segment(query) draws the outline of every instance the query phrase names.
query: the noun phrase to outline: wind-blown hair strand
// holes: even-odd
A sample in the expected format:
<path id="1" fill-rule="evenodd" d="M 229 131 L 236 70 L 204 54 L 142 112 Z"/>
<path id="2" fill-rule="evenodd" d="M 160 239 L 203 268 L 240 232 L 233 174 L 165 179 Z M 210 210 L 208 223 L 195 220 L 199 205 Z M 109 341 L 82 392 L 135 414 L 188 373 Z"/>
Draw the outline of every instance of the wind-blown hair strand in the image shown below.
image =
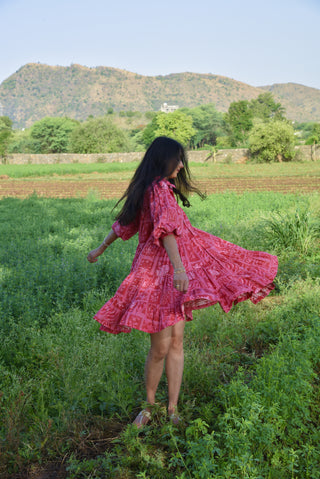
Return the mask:
<path id="1" fill-rule="evenodd" d="M 192 184 L 191 176 L 185 151 L 182 145 L 177 141 L 167 137 L 158 137 L 152 143 L 147 150 L 141 162 L 137 168 L 132 179 L 127 189 L 115 206 L 116 207 L 124 200 L 126 200 L 116 218 L 121 225 L 127 225 L 134 221 L 141 210 L 145 193 L 154 180 L 161 180 L 171 175 L 181 160 L 184 166 L 179 172 L 176 178 L 168 180 L 175 185 L 174 193 L 182 201 L 183 205 L 189 207 L 190 203 L 188 199 L 189 194 L 193 192 L 197 194 L 203 199 L 206 196 L 197 188 Z"/>

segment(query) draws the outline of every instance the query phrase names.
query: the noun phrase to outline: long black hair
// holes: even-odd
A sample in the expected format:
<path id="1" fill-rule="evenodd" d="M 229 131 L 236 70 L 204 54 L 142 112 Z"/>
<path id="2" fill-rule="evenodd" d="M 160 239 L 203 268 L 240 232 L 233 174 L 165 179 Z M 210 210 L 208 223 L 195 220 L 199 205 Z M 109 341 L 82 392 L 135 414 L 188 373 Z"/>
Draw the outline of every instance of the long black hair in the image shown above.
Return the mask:
<path id="1" fill-rule="evenodd" d="M 116 218 L 122 226 L 130 224 L 136 217 L 139 213 L 142 207 L 145 192 L 155 179 L 160 180 L 171 175 L 181 160 L 184 167 L 180 170 L 176 178 L 168 180 L 175 185 L 174 193 L 182 201 L 183 205 L 189 207 L 190 203 L 187 196 L 192 192 L 197 193 L 202 199 L 206 196 L 200 192 L 199 189 L 192 185 L 191 176 L 185 151 L 182 145 L 177 141 L 167 137 L 161 136 L 154 140 L 147 150 L 141 162 L 137 168 L 131 181 L 127 189 L 115 206 L 118 206 L 121 201 L 125 200 L 121 210 L 117 215 Z"/>

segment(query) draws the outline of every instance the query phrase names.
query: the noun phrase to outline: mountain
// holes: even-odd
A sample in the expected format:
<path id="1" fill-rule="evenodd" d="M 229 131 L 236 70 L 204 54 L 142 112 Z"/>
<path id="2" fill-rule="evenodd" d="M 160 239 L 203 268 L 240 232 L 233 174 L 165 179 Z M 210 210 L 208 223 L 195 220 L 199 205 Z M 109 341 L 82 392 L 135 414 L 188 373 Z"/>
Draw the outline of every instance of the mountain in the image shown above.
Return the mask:
<path id="1" fill-rule="evenodd" d="M 276 84 L 269 86 L 259 87 L 272 93 L 274 97 L 278 99 L 282 105 L 286 107 L 286 114 L 288 118 L 300 121 L 320 121 L 320 90 L 295 83 L 286 83 L 284 84 Z"/>
<path id="2" fill-rule="evenodd" d="M 110 67 L 101 67 L 90 68 L 75 64 L 68 67 L 29 63 L 24 66 L 0 84 L 0 102 L 3 108 L 3 113 L 11 118 L 17 127 L 28 127 L 35 121 L 47 116 L 67 116 L 78 119 L 86 119 L 89 115 L 98 116 L 105 115 L 110 107 L 117 111 L 136 110 L 140 111 L 159 110 L 162 103 L 174 104 L 180 107 L 194 107 L 201 104 L 214 103 L 219 111 L 227 112 L 230 102 L 255 98 L 266 89 L 273 92 L 276 100 L 281 102 L 286 109 L 288 118 L 299 121 L 320 120 L 320 90 L 292 84 L 276 85 L 259 88 L 225 77 L 211 74 L 181 73 L 159 76 L 146 76 Z"/>

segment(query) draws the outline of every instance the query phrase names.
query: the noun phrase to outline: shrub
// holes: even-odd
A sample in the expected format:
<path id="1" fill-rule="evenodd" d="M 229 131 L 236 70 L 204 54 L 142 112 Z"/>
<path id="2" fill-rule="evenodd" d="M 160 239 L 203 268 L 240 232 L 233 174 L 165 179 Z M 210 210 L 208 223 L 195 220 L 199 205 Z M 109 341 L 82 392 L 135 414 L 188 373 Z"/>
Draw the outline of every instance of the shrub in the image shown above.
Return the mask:
<path id="1" fill-rule="evenodd" d="M 46 117 L 34 123 L 31 129 L 30 135 L 33 142 L 32 147 L 34 153 L 40 153 L 44 154 L 49 153 L 64 153 L 68 151 L 71 133 L 76 128 L 79 123 L 78 121 L 68 118 Z"/>
<path id="2" fill-rule="evenodd" d="M 254 126 L 249 136 L 249 149 L 253 158 L 258 162 L 291 161 L 295 156 L 295 152 L 294 148 L 295 142 L 294 130 L 291 124 L 284 121 L 278 120 L 276 121 L 271 121 L 265 124 L 261 123 Z"/>
<path id="3" fill-rule="evenodd" d="M 274 213 L 269 219 L 265 219 L 263 223 L 263 232 L 270 245 L 278 251 L 282 251 L 284 249 L 291 249 L 307 255 L 315 246 L 315 242 L 320 236 L 320 225 L 316 221 L 312 219 L 310 213 L 307 209 L 301 210 L 297 209 L 296 211 L 287 213 Z"/>
<path id="4" fill-rule="evenodd" d="M 125 132 L 118 128 L 110 119 L 110 114 L 109 117 L 95 118 L 89 119 L 75 128 L 71 135 L 70 146 L 70 152 L 75 153 L 85 154 L 92 153 L 108 153 L 129 151 L 129 141 Z"/>

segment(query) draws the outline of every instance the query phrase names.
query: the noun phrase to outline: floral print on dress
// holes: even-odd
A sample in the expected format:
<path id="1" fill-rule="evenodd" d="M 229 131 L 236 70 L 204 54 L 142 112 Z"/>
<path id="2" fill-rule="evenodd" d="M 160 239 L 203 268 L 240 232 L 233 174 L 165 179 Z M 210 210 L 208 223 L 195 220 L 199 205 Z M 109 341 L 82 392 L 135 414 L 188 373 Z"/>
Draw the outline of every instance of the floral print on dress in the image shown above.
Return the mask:
<path id="1" fill-rule="evenodd" d="M 113 334 L 128 332 L 133 328 L 150 333 L 158 332 L 183 320 L 192 321 L 192 311 L 219 303 L 224 311 L 228 312 L 234 304 L 249 299 L 256 304 L 274 289 L 273 281 L 277 273 L 278 261 L 276 256 L 264 252 L 247 250 L 215 236 L 193 227 L 182 208 L 178 205 L 173 191 L 174 185 L 165 179 L 160 181 L 154 181 L 145 194 L 142 210 L 133 223 L 122 227 L 117 220 L 112 227 L 117 236 L 126 241 L 139 232 L 139 242 L 134 258 L 130 273 L 121 284 L 116 293 L 96 314 L 95 318 L 100 324 L 100 329 Z M 189 287 L 186 293 L 177 291 L 173 285 L 173 269 L 161 239 L 168 234 L 175 234 L 180 255 L 189 279 Z"/>

